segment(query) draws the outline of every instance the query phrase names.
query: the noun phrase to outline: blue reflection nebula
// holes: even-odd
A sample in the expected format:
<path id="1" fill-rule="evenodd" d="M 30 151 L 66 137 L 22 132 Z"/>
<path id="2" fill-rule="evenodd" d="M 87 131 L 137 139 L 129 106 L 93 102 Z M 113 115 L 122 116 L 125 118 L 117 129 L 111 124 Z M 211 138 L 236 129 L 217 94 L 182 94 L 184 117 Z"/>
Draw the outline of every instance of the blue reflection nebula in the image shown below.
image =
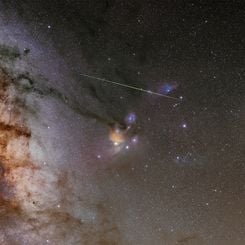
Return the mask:
<path id="1" fill-rule="evenodd" d="M 125 120 L 127 124 L 134 124 L 136 121 L 136 114 L 133 112 L 129 113 L 126 117 Z"/>
<path id="2" fill-rule="evenodd" d="M 166 95 L 170 93 L 177 88 L 177 83 L 175 82 L 171 82 L 173 83 L 166 83 L 161 86 L 160 91 L 162 94 Z"/>

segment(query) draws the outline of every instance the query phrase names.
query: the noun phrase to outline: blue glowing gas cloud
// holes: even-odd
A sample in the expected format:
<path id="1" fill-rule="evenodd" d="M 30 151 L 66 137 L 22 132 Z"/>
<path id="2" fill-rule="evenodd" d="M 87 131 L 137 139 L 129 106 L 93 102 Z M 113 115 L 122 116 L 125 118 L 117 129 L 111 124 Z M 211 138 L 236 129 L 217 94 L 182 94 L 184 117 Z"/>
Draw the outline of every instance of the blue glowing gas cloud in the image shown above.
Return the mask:
<path id="1" fill-rule="evenodd" d="M 125 119 L 126 124 L 134 124 L 136 121 L 136 114 L 133 112 L 132 112 L 128 114 Z"/>
<path id="2" fill-rule="evenodd" d="M 165 83 L 161 86 L 160 90 L 160 94 L 161 93 L 165 95 L 169 94 L 170 93 L 176 89 L 177 89 L 178 85 L 177 82 L 167 82 L 169 83 Z"/>

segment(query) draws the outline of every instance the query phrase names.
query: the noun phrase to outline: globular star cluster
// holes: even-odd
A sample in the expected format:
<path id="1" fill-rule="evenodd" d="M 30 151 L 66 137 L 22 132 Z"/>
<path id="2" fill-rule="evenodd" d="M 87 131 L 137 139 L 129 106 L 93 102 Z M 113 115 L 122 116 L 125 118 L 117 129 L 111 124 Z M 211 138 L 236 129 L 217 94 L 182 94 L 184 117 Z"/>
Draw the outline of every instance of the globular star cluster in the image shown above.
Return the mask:
<path id="1" fill-rule="evenodd" d="M 185 244 L 200 245 L 245 245 L 245 189 L 244 185 L 245 169 L 245 109 L 244 36 L 242 30 L 244 5 L 238 1 L 214 2 L 192 1 L 148 1 L 140 0 L 60 1 L 0 0 L 0 244 L 37 245 L 49 244 L 56 245 L 113 245 Z"/>

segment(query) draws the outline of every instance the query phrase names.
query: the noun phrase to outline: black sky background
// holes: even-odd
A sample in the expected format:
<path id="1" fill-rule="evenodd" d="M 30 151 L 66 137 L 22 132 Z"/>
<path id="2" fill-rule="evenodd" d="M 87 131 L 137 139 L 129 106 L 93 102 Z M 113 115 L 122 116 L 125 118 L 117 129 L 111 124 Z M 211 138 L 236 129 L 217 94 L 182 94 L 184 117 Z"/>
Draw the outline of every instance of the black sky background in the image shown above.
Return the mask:
<path id="1" fill-rule="evenodd" d="M 148 87 L 162 77 L 168 79 L 181 81 L 179 90 L 184 93 L 188 103 L 194 104 L 201 110 L 207 107 L 214 113 L 221 109 L 218 113 L 221 118 L 226 116 L 226 113 L 240 105 L 245 86 L 242 80 L 244 76 L 244 35 L 243 31 L 244 21 L 244 4 L 239 1 L 168 1 L 164 2 L 154 1 L 47 1 L 21 1 L 17 3 L 13 1 L 6 1 L 6 6 L 17 9 L 19 14 L 27 23 L 33 27 L 33 35 L 38 36 L 40 31 L 44 29 L 48 36 L 55 42 L 56 46 L 63 55 L 68 57 L 74 54 L 74 47 L 82 51 L 86 64 L 96 75 L 123 82 L 127 84 L 136 84 L 140 87 Z M 46 30 L 48 25 L 52 26 L 51 30 Z M 81 68 L 77 67 L 77 73 L 81 72 Z M 190 111 L 187 105 L 186 112 Z M 107 61 L 109 56 L 112 61 Z M 141 75 L 136 74 L 140 71 Z"/>

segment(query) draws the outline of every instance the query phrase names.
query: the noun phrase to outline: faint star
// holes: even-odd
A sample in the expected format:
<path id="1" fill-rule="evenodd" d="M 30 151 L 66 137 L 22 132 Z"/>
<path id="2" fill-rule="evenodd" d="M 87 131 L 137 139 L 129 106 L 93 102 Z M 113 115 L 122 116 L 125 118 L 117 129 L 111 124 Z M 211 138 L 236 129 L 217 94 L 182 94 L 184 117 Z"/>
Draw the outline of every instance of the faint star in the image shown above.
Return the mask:
<path id="1" fill-rule="evenodd" d="M 133 137 L 131 141 L 134 143 L 137 143 L 138 141 L 138 137 L 136 136 L 134 137 Z"/>

